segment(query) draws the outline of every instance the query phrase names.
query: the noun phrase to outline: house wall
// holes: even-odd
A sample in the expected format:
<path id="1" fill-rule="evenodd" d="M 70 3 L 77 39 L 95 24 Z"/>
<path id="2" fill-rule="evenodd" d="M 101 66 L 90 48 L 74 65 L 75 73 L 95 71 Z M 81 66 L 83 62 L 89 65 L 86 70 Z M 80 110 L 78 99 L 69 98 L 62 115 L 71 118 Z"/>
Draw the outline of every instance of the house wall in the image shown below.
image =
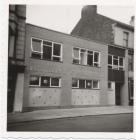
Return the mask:
<path id="1" fill-rule="evenodd" d="M 108 80 L 107 73 L 107 67 L 104 66 L 107 65 L 108 47 L 106 45 L 74 37 L 64 34 L 46 29 L 35 26 L 28 24 L 27 23 L 26 30 L 26 47 L 25 62 L 26 64 L 24 88 L 25 92 L 24 91 L 23 107 L 38 106 L 60 106 L 83 105 L 87 104 L 92 105 L 92 104 L 97 105 L 103 105 L 107 104 L 107 78 Z M 51 61 L 41 60 L 30 58 L 31 46 L 31 36 L 63 44 L 63 61 L 61 62 L 55 62 Z M 72 64 L 72 53 L 73 47 L 75 47 L 84 48 L 101 52 L 101 56 L 100 54 L 101 59 L 100 68 L 78 65 Z M 54 89 L 54 88 L 47 89 L 39 88 L 33 88 L 29 86 L 29 76 L 35 74 L 41 76 L 54 76 L 61 77 L 61 88 Z M 75 91 L 72 87 L 72 80 L 73 76 L 75 78 L 80 78 L 94 80 L 100 80 L 100 90 L 96 91 L 94 90 L 90 91 L 84 90 L 79 89 L 79 92 Z M 84 92 L 79 102 L 78 96 L 79 97 L 77 94 L 82 95 L 82 92 Z M 51 99 L 52 98 L 50 103 L 49 104 L 47 100 L 51 95 Z M 33 102 L 34 100 L 35 104 L 33 106 Z M 93 100 L 93 96 L 95 100 L 94 102 Z M 40 103 L 41 99 L 43 101 Z M 84 98 L 86 95 L 86 99 Z M 92 98 L 89 100 L 87 99 Z M 46 104 L 43 103 L 46 102 Z"/>
<path id="2" fill-rule="evenodd" d="M 129 34 L 128 42 L 128 46 L 129 48 L 133 48 L 134 46 L 134 32 L 127 30 L 123 28 L 117 27 L 115 27 L 114 30 L 114 43 L 118 45 L 123 46 L 123 32 L 128 32 Z"/>

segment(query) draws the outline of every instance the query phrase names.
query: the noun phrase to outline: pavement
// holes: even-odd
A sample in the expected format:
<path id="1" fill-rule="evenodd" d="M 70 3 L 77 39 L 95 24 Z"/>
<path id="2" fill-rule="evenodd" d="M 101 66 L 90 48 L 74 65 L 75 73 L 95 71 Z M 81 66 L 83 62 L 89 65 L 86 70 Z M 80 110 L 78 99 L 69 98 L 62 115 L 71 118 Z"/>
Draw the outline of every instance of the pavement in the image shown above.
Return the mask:
<path id="1" fill-rule="evenodd" d="M 55 119 L 60 118 L 77 117 L 85 116 L 96 115 L 100 115 L 117 114 L 121 114 L 126 113 L 124 114 L 133 113 L 133 107 L 131 106 L 108 106 L 104 107 L 106 106 L 102 107 L 93 107 L 79 108 L 61 109 L 55 109 L 41 110 L 37 110 L 29 112 L 15 113 L 8 113 L 7 118 L 7 123 L 16 123 L 21 122 L 34 121 L 38 120 Z"/>

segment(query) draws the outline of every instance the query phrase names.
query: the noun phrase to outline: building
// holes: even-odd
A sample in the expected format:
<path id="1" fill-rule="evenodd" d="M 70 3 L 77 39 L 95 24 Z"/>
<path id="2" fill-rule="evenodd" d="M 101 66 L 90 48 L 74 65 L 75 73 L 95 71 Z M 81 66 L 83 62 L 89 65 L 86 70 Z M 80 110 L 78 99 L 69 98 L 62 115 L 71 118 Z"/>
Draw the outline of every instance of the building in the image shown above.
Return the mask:
<path id="1" fill-rule="evenodd" d="M 108 86 L 107 77 L 107 67 L 104 66 L 108 63 L 107 57 L 108 55 L 108 45 L 89 40 L 86 40 L 81 38 L 58 32 L 43 28 L 29 24 L 26 24 L 26 36 L 25 65 L 26 63 L 24 86 L 24 96 L 23 101 L 20 97 L 18 102 L 23 102 L 23 110 L 35 108 L 63 108 L 83 106 L 98 105 L 108 105 L 108 101 L 107 84 Z"/>
<path id="2" fill-rule="evenodd" d="M 133 57 L 134 49 L 133 51 L 134 43 L 133 39 L 134 33 L 134 27 L 123 23 L 118 22 L 100 15 L 96 13 L 96 6 L 87 6 L 82 9 L 82 17 L 70 35 L 25 23 L 26 17 L 26 6 L 22 5 L 10 5 L 9 10 L 9 47 L 8 82 L 8 112 L 18 112 L 35 109 L 64 108 L 79 107 L 113 105 L 125 105 L 132 104 L 133 98 Z"/>
<path id="3" fill-rule="evenodd" d="M 134 15 L 130 21 L 130 25 L 122 23 L 104 16 L 97 13 L 97 6 L 95 5 L 89 5 L 82 8 L 81 18 L 73 30 L 72 30 L 71 34 L 75 36 L 79 36 L 86 39 L 93 39 L 108 44 L 108 84 L 109 90 L 113 91 L 114 89 L 115 95 L 115 101 L 116 105 L 128 105 L 128 104 L 132 105 L 133 103 L 133 73 L 133 65 L 134 57 L 133 59 L 134 53 Z"/>
<path id="4" fill-rule="evenodd" d="M 22 111 L 17 107 L 21 105 L 19 104 L 21 103 L 17 102 L 18 94 L 22 93 L 23 95 L 23 91 L 24 87 L 23 88 L 24 80 L 24 75 L 25 65 L 24 61 L 25 57 L 24 58 L 25 52 L 24 53 L 25 47 L 25 28 L 26 22 L 25 24 L 26 16 L 26 6 L 24 5 L 10 5 L 9 8 L 9 34 L 8 57 L 8 93 L 7 97 L 8 103 L 7 108 L 8 112 L 12 112 L 17 110 L 18 111 Z"/>

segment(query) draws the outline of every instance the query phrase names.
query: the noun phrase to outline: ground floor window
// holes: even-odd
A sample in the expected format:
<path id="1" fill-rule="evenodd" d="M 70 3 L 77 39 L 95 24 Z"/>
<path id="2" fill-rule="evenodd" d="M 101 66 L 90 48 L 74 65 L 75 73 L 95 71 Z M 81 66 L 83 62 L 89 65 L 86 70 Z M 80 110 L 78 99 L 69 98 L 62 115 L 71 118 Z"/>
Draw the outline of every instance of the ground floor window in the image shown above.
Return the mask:
<path id="1" fill-rule="evenodd" d="M 72 88 L 86 89 L 99 89 L 99 80 L 91 80 L 79 79 L 73 78 L 72 81 Z"/>
<path id="2" fill-rule="evenodd" d="M 34 86 L 45 87 L 61 87 L 61 78 L 60 77 L 56 77 L 44 76 L 36 76 L 32 75 L 34 76 L 30 76 L 30 86 Z"/>

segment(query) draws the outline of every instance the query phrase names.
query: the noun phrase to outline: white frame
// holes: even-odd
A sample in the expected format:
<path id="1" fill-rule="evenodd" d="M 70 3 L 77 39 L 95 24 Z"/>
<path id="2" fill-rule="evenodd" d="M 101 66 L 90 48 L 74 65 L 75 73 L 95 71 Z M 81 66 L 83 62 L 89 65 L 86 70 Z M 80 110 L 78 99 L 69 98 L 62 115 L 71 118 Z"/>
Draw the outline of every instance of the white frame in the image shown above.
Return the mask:
<path id="1" fill-rule="evenodd" d="M 93 67 L 100 67 L 100 59 L 101 53 L 98 51 L 94 51 L 89 49 L 76 47 L 73 47 L 72 50 L 72 57 L 73 59 L 72 58 L 72 62 L 74 58 L 76 60 L 79 60 L 79 63 L 78 64 L 82 65 L 84 64 L 81 64 L 81 60 L 80 62 L 81 58 L 81 52 L 82 54 L 81 49 L 85 50 L 86 57 L 85 62 L 85 64 L 84 65 L 91 66 L 87 64 L 87 59 L 88 53 L 86 52 L 91 51 L 93 52 Z M 99 54 L 98 61 L 99 62 L 94 62 L 94 54 L 95 52 Z M 74 49 L 79 49 L 79 58 L 75 57 L 74 54 Z M 94 64 L 98 64 L 98 66 L 94 66 Z"/>
<path id="2" fill-rule="evenodd" d="M 117 59 L 113 57 L 116 55 L 107 54 L 109 55 L 107 56 L 112 56 L 112 60 L 112 64 L 109 64 L 107 65 L 112 67 L 111 69 L 113 69 L 119 70 L 121 67 L 124 72 L 124 57 L 118 56 L 117 55 L 118 58 Z M 120 66 L 119 61 L 119 58 L 123 58 L 123 66 Z M 113 64 L 113 60 L 114 62 L 113 58 L 114 59 L 118 60 L 118 65 L 115 65 Z M 115 66 L 117 67 L 117 69 L 113 67 L 116 67 Z"/>
<path id="3" fill-rule="evenodd" d="M 60 82 L 61 84 L 60 79 L 62 78 L 58 77 L 50 77 L 50 87 L 61 87 Z M 51 83 L 51 79 L 54 78 L 58 78 L 59 80 L 59 86 L 52 86 Z"/>
<path id="4" fill-rule="evenodd" d="M 73 79 L 77 80 L 77 87 L 73 87 L 73 86 L 71 87 L 76 89 L 79 88 L 79 79 L 75 78 L 72 78 L 73 81 Z"/>
<path id="5" fill-rule="evenodd" d="M 33 77 L 31 76 L 39 77 L 39 85 L 30 85 L 30 78 L 29 81 L 29 86 L 34 87 L 40 87 L 41 85 L 41 76 L 35 75 L 30 75 L 29 78 Z"/>
<path id="6" fill-rule="evenodd" d="M 100 89 L 99 84 L 99 80 L 92 80 L 92 85 L 92 89 Z M 98 87 L 96 88 L 94 88 L 94 83 L 93 82 L 96 81 L 98 82 Z"/>
<path id="7" fill-rule="evenodd" d="M 44 47 L 43 41 L 51 42 L 52 44 L 52 46 L 48 45 L 46 45 L 52 48 L 52 50 L 51 61 L 55 61 L 53 59 L 53 57 L 57 57 L 61 59 L 59 60 L 62 61 L 63 60 L 62 56 L 63 48 L 62 50 L 63 46 L 62 43 L 58 43 L 53 41 L 46 40 L 34 37 L 31 37 L 31 55 L 29 56 L 32 56 L 32 52 L 41 53 L 41 59 L 43 59 L 43 45 Z M 41 41 L 41 52 L 37 51 L 34 51 L 32 45 L 32 39 L 42 40 Z M 54 55 L 53 56 L 53 51 L 54 47 L 53 44 L 59 44 L 60 46 L 60 56 Z"/>

